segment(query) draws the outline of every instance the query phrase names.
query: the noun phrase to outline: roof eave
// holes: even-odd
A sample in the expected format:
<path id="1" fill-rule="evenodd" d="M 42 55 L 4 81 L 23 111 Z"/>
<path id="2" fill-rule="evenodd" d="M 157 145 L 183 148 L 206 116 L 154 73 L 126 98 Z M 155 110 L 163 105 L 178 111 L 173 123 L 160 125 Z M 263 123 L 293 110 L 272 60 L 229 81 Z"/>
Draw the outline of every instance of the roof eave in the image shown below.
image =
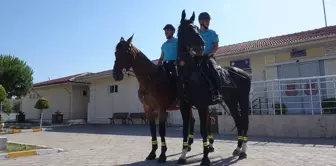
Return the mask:
<path id="1" fill-rule="evenodd" d="M 297 43 L 293 43 L 280 46 L 276 46 L 267 48 L 263 48 L 251 50 L 246 52 L 229 54 L 218 54 L 216 55 L 216 59 L 225 59 L 243 56 L 248 56 L 256 54 L 261 55 L 259 54 L 264 54 L 281 50 L 288 49 L 295 47 L 305 46 L 314 44 L 318 44 L 325 43 L 327 39 L 327 42 L 332 41 L 336 41 L 336 35 L 332 35 L 334 36 L 330 36 L 322 38 L 318 38 L 314 40 L 298 42 Z"/>
<path id="2" fill-rule="evenodd" d="M 43 85 L 35 86 L 32 87 L 35 89 L 45 88 L 52 87 L 62 85 L 76 84 L 77 85 L 88 85 L 91 83 L 85 82 L 69 81 L 65 81 L 63 82 L 55 83 Z"/>

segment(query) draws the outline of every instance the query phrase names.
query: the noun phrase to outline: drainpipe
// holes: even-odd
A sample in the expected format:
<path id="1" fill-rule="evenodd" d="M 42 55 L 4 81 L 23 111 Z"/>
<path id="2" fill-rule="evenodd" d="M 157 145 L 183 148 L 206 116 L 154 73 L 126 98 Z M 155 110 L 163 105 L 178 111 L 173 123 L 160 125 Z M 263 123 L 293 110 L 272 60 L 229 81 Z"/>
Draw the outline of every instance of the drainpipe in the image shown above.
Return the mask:
<path id="1" fill-rule="evenodd" d="M 72 120 L 72 95 L 71 90 L 70 92 L 67 88 L 63 88 L 68 92 L 69 96 L 69 109 L 70 107 L 69 116 L 69 120 Z"/>

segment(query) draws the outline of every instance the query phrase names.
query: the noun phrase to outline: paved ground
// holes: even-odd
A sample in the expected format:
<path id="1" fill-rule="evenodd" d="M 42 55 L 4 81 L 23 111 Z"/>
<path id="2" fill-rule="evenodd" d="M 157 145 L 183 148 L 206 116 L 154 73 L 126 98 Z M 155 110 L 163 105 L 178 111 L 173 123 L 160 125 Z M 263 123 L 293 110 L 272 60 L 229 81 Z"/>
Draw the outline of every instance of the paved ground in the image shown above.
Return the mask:
<path id="1" fill-rule="evenodd" d="M 144 161 L 151 147 L 151 141 L 149 135 L 149 129 L 145 126 L 93 125 L 81 125 L 58 128 L 53 131 L 46 132 L 5 135 L 10 141 L 14 141 L 35 144 L 41 144 L 64 149 L 68 151 L 62 153 L 6 160 L 0 160 L 0 166 L 101 166 L 119 165 L 124 166 L 149 166 L 156 165 L 165 166 L 176 165 L 177 160 L 180 155 L 182 142 L 181 133 L 181 128 L 172 127 L 167 130 L 168 160 L 166 164 L 158 164 L 154 161 Z M 298 165 L 303 166 L 318 166 L 316 165 L 327 166 L 336 165 L 336 140 L 312 139 L 292 139 L 266 138 L 250 137 L 248 145 L 248 159 L 238 161 L 236 157 L 232 157 L 231 154 L 236 145 L 235 136 L 216 135 L 215 152 L 210 154 L 212 165 L 221 166 L 221 165 L 254 166 L 256 165 L 261 166 L 273 165 L 286 166 L 294 166 Z M 188 153 L 188 165 L 199 165 L 202 157 L 202 143 L 198 138 L 193 145 L 192 152 Z M 157 157 L 160 151 L 158 149 Z"/>

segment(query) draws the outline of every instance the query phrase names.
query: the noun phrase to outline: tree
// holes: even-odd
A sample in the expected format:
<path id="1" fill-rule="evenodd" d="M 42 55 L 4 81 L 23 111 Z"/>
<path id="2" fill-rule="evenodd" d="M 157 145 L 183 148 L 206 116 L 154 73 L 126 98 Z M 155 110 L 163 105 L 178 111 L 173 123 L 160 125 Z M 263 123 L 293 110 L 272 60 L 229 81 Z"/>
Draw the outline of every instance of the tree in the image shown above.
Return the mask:
<path id="1" fill-rule="evenodd" d="M 2 110 L 1 108 L 2 112 L 3 112 L 8 114 L 12 112 L 13 108 L 13 104 L 11 100 L 10 99 L 6 99 L 2 102 L 1 106 L 2 104 Z"/>
<path id="2" fill-rule="evenodd" d="M 0 84 L 0 102 L 4 101 L 6 98 L 6 91 L 4 87 Z"/>
<path id="3" fill-rule="evenodd" d="M 6 98 L 11 98 L 15 96 L 19 98 L 22 96 L 26 96 L 29 92 L 32 87 L 33 76 L 33 70 L 27 65 L 25 61 L 21 60 L 17 57 L 9 55 L 1 55 L 0 53 L 0 85 L 1 83 L 6 90 L 7 92 Z"/>
<path id="4" fill-rule="evenodd" d="M 42 124 L 43 112 L 45 109 L 49 109 L 50 107 L 48 100 L 44 98 L 40 98 L 36 103 L 34 108 L 39 109 L 41 114 L 40 124 L 40 128 L 42 128 Z"/>
<path id="5" fill-rule="evenodd" d="M 17 101 L 13 102 L 13 110 L 15 113 L 19 113 L 21 110 L 21 103 Z"/>
<path id="6" fill-rule="evenodd" d="M 2 106 L 3 101 L 6 99 L 6 91 L 4 87 L 0 84 L 0 122 L 1 120 Z"/>

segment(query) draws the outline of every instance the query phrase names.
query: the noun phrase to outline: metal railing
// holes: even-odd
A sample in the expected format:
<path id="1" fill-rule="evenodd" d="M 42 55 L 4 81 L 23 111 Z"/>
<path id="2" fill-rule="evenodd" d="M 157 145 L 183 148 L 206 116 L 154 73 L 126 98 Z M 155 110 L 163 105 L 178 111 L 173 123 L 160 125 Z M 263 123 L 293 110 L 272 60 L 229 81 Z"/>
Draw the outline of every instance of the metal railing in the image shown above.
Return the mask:
<path id="1" fill-rule="evenodd" d="M 250 114 L 271 114 L 275 115 L 292 114 L 307 114 L 311 115 L 322 114 L 336 114 L 336 75 L 327 75 L 329 76 L 307 77 L 297 78 L 283 79 L 279 79 L 263 81 L 252 82 L 252 87 L 250 95 Z"/>

